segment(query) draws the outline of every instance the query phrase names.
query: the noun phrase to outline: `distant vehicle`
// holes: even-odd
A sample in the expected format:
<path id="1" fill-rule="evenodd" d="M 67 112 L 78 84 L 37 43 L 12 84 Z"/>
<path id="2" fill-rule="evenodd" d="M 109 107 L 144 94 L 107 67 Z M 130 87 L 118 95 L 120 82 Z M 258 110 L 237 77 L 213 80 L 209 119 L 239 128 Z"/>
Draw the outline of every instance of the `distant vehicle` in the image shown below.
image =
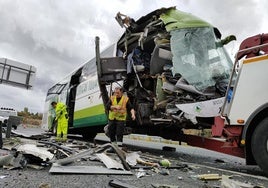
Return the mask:
<path id="1" fill-rule="evenodd" d="M 16 61 L 10 59 L 4 58 L 0 58 L 0 84 L 4 84 L 16 87 L 18 87 L 26 89 L 32 89 L 33 87 L 34 82 L 36 74 L 36 68 L 33 66 Z"/>
<path id="2" fill-rule="evenodd" d="M 2 107 L 0 109 L 0 121 L 4 122 L 5 119 L 6 121 L 9 117 L 10 116 L 16 116 L 18 115 L 16 110 L 12 108 L 8 108 Z"/>
<path id="3" fill-rule="evenodd" d="M 180 11 L 173 7 L 156 10 L 142 17 L 136 21 L 128 16 L 118 13 L 116 19 L 120 25 L 125 28 L 125 32 L 116 43 L 100 53 L 99 40 L 96 36 L 96 57 L 80 67 L 64 79 L 50 88 L 47 94 L 43 123 L 44 129 L 49 129 L 53 121 L 53 114 L 50 103 L 54 101 L 62 101 L 68 106 L 69 114 L 69 132 L 82 134 L 86 138 L 94 138 L 97 133 L 103 131 L 103 127 L 107 124 L 107 110 L 105 106 L 114 88 L 119 85 L 123 87 L 126 95 L 128 95 L 136 111 L 136 121 L 128 120 L 126 128 L 133 133 L 160 136 L 164 138 L 183 141 L 191 145 L 209 149 L 236 156 L 246 158 L 247 164 L 258 164 L 268 176 L 268 95 L 267 91 L 268 47 L 268 34 L 257 35 L 244 40 L 240 46 L 234 65 L 223 47 L 236 37 L 231 35 L 222 40 L 220 30 L 208 23 L 190 14 Z"/>
<path id="4" fill-rule="evenodd" d="M 17 127 L 21 122 L 22 118 L 18 116 L 18 114 L 16 110 L 12 108 L 8 108 L 2 107 L 0 109 L 0 120 L 2 123 L 2 127 L 7 126 L 8 123 L 10 123 L 12 128 L 17 129 Z"/>

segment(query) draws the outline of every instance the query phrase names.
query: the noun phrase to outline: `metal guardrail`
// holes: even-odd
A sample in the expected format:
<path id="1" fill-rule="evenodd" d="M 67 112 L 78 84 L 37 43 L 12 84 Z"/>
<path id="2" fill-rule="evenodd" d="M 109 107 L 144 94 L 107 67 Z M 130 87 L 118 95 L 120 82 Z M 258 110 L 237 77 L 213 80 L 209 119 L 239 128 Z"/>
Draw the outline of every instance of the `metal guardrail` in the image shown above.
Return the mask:
<path id="1" fill-rule="evenodd" d="M 16 128 L 20 123 L 21 125 L 22 119 L 22 117 L 18 116 L 9 116 L 7 123 L 6 136 L 6 138 L 10 138 L 11 132 L 12 127 Z"/>

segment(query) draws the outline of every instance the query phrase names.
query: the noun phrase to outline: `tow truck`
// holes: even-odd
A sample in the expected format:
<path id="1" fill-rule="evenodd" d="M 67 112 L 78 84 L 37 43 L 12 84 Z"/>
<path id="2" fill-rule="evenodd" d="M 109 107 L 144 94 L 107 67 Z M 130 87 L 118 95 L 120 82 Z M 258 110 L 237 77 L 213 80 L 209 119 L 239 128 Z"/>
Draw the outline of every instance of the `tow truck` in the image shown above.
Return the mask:
<path id="1" fill-rule="evenodd" d="M 218 129 L 221 133 L 221 135 L 227 135 L 227 139 L 232 147 L 242 148 L 241 154 L 246 157 L 246 163 L 250 165 L 258 164 L 263 171 L 268 175 L 268 101 L 268 87 L 266 82 L 268 78 L 267 70 L 268 66 L 268 34 L 259 34 L 245 39 L 241 44 L 237 54 L 228 86 L 226 95 L 221 114 L 224 119 L 224 124 L 217 126 L 222 128 Z"/>

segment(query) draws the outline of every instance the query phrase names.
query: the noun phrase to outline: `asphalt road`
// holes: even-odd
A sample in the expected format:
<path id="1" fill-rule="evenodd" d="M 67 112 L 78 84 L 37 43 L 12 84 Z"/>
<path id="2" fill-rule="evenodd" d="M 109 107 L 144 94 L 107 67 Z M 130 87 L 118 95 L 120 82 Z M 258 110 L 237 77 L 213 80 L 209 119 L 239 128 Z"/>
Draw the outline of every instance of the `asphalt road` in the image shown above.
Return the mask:
<path id="1" fill-rule="evenodd" d="M 250 187 L 257 186 L 268 187 L 268 180 L 257 166 L 246 166 L 243 159 L 211 151 L 189 146 L 169 144 L 158 141 L 151 141 L 140 139 L 135 139 L 131 137 L 125 137 L 124 142 L 127 146 L 128 152 L 139 151 L 142 155 L 154 158 L 167 158 L 171 163 L 173 168 L 151 169 L 141 168 L 131 169 L 132 175 L 109 175 L 65 174 L 50 174 L 49 172 L 50 166 L 44 167 L 44 169 L 40 170 L 33 169 L 29 167 L 15 170 L 0 169 L 0 187 L 24 187 L 32 188 L 37 187 L 75 188 L 94 187 L 92 188 L 110 187 L 109 182 L 113 180 L 122 182 L 130 186 L 137 187 L 146 187 L 150 188 L 154 186 L 167 185 L 178 187 L 192 188 L 193 187 L 220 187 L 222 183 L 222 180 L 215 180 L 207 181 L 199 179 L 199 175 L 208 174 L 215 174 L 224 175 L 232 177 L 232 181 L 237 184 L 242 183 Z M 41 130 L 33 128 L 25 128 L 19 127 L 18 132 L 23 132 L 24 136 L 31 132 L 31 134 L 43 132 Z M 85 166 L 98 164 L 101 162 L 91 161 L 80 161 L 75 164 Z M 163 146 L 175 147 L 176 151 L 162 151 Z M 97 140 L 105 141 L 108 140 L 106 136 L 102 135 L 98 135 Z M 142 173 L 144 176 L 138 178 Z"/>

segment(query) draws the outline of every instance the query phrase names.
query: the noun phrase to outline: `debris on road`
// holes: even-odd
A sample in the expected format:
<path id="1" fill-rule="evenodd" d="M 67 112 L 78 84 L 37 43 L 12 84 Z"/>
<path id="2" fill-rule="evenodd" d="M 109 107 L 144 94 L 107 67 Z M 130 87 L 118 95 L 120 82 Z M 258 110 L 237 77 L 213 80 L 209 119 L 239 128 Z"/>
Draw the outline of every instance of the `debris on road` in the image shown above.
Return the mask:
<path id="1" fill-rule="evenodd" d="M 170 161 L 167 159 L 163 159 L 159 161 L 159 164 L 164 167 L 170 167 L 171 165 Z"/>
<path id="2" fill-rule="evenodd" d="M 100 166 L 62 166 L 54 164 L 53 164 L 49 171 L 49 173 L 56 174 L 91 174 L 98 175 L 103 174 L 124 175 L 133 175 L 131 171 L 122 170 L 118 170 L 108 169 L 104 167 Z"/>
<path id="3" fill-rule="evenodd" d="M 111 187 L 122 188 L 137 188 L 137 187 L 123 182 L 116 180 L 111 180 L 110 182 L 109 180 L 109 184 Z"/>
<path id="4" fill-rule="evenodd" d="M 194 175 L 190 177 L 195 178 L 202 180 L 218 180 L 222 178 L 219 174 L 202 174 L 200 175 Z"/>
<path id="5" fill-rule="evenodd" d="M 0 156 L 0 166 L 4 166 L 9 165 L 12 160 L 13 158 L 14 160 L 14 155 L 12 154 L 7 154 L 9 155 Z"/>
<path id="6" fill-rule="evenodd" d="M 37 142 L 47 145 L 55 146 L 57 149 L 61 149 L 66 152 L 73 154 L 76 152 L 72 149 L 68 147 L 60 145 L 56 143 L 47 141 L 45 141 L 41 140 Z"/>
<path id="7" fill-rule="evenodd" d="M 140 157 L 140 155 L 136 152 L 132 152 L 130 153 L 126 153 L 126 162 L 132 167 L 136 166 L 137 165 L 137 161 Z"/>
<path id="8" fill-rule="evenodd" d="M 140 178 L 146 176 L 147 174 L 146 170 L 142 169 L 144 168 L 139 168 L 136 172 L 135 174 L 137 178 Z"/>
<path id="9" fill-rule="evenodd" d="M 50 161 L 54 156 L 53 154 L 46 149 L 45 148 L 37 147 L 36 145 L 32 144 L 25 144 L 21 145 L 17 147 L 16 146 L 16 150 L 25 154 L 30 154 L 37 157 L 41 158 L 44 162 Z"/>
<path id="10" fill-rule="evenodd" d="M 90 156 L 94 153 L 93 149 L 89 149 L 85 150 L 70 156 L 62 159 L 54 159 L 49 162 L 59 165 L 66 165 L 82 159 L 83 158 L 89 157 Z"/>
<path id="11" fill-rule="evenodd" d="M 158 163 L 145 161 L 143 159 L 139 158 L 138 160 L 137 158 L 137 163 L 147 166 L 155 167 L 159 167 L 160 165 Z"/>
<path id="12" fill-rule="evenodd" d="M 97 153 L 96 155 L 105 165 L 108 169 L 119 169 L 123 170 L 124 169 L 123 165 L 115 160 L 108 156 L 104 153 Z"/>
<path id="13" fill-rule="evenodd" d="M 184 183 L 190 180 L 196 185 L 203 183 L 207 185 L 216 185 L 225 188 L 234 188 L 230 186 L 241 184 L 232 179 L 224 179 L 225 175 L 220 175 L 217 168 L 204 171 L 200 170 L 205 168 L 197 164 L 185 162 L 181 157 L 173 159 L 164 155 L 155 155 L 145 152 L 128 150 L 124 151 L 117 146 L 109 143 L 100 145 L 96 144 L 92 145 L 83 141 L 70 139 L 64 143 L 55 142 L 51 134 L 49 138 L 45 137 L 39 141 L 34 139 L 39 136 L 32 138 L 25 138 L 24 136 L 16 135 L 16 139 L 10 138 L 6 139 L 4 143 L 4 149 L 0 153 L 0 165 L 5 169 L 11 170 L 18 169 L 30 168 L 34 170 L 41 171 L 41 169 L 48 168 L 48 173 L 52 175 L 62 175 L 66 174 L 73 175 L 80 175 L 84 174 L 93 175 L 102 175 L 113 176 L 118 175 L 122 177 L 125 176 L 127 181 L 123 179 L 119 181 L 115 179 L 106 182 L 112 187 L 135 187 L 128 183 L 129 179 L 133 183 L 133 176 L 135 181 L 134 185 L 138 186 L 137 182 L 150 180 L 148 186 L 163 188 L 175 188 Z M 173 179 L 172 183 L 165 181 L 160 181 L 151 182 L 152 179 L 161 178 L 162 175 L 169 179 Z M 113 150 L 113 153 L 108 153 L 109 148 Z M 233 173 L 226 171 L 227 176 Z M 171 157 L 174 153 L 169 153 Z M 250 187 L 250 183 L 246 184 Z M 175 180 L 178 183 L 174 184 Z"/>

